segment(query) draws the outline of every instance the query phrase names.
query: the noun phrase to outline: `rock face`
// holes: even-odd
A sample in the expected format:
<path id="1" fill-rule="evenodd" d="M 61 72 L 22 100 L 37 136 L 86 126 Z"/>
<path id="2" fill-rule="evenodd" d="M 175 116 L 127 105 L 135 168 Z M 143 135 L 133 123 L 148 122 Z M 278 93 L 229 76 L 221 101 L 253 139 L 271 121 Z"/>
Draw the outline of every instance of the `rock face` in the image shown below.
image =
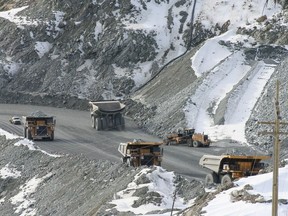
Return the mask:
<path id="1" fill-rule="evenodd" d="M 273 135 L 264 135 L 258 136 L 259 133 L 267 131 L 268 132 L 273 132 L 273 125 L 261 124 L 257 124 L 257 121 L 275 122 L 276 114 L 276 105 L 275 107 L 276 91 L 277 81 L 279 81 L 279 100 L 280 118 L 281 116 L 280 122 L 287 122 L 286 116 L 288 115 L 286 107 L 287 105 L 287 83 L 283 80 L 287 80 L 287 67 L 288 59 L 284 59 L 278 67 L 276 72 L 272 75 L 270 82 L 266 86 L 253 111 L 249 120 L 246 124 L 246 135 L 249 142 L 271 153 L 273 151 L 274 139 Z M 280 152 L 280 157 L 285 160 L 287 153 L 287 148 L 288 144 L 287 139 L 285 135 L 280 135 L 280 148 L 283 148 Z M 280 132 L 287 132 L 287 126 L 280 124 Z"/>
<path id="2" fill-rule="evenodd" d="M 121 1 L 121 3 L 105 0 L 100 2 L 87 0 L 83 1 L 34 1 L 0 1 L 1 10 L 9 10 L 13 8 L 22 8 L 15 17 L 24 20 L 21 24 L 12 19 L 8 20 L 0 17 L 0 43 L 1 47 L 0 58 L 0 87 L 12 92 L 28 92 L 32 93 L 65 94 L 82 98 L 99 99 L 112 99 L 124 97 L 143 84 L 162 66 L 176 56 L 178 51 L 184 53 L 187 40 L 187 25 L 189 21 L 187 17 L 187 11 L 191 7 L 189 1 L 178 1 L 171 3 L 164 1 L 158 1 L 151 3 L 132 4 L 130 0 Z M 160 36 L 158 29 L 153 30 L 149 29 L 145 30 L 137 29 L 136 20 L 141 19 L 141 14 L 158 6 L 167 7 L 168 15 L 163 22 L 167 24 L 165 32 L 172 34 L 177 31 L 178 39 L 173 39 L 173 42 L 162 45 L 157 41 Z M 176 14 L 179 20 L 175 20 Z M 171 40 L 168 35 L 167 40 Z"/>

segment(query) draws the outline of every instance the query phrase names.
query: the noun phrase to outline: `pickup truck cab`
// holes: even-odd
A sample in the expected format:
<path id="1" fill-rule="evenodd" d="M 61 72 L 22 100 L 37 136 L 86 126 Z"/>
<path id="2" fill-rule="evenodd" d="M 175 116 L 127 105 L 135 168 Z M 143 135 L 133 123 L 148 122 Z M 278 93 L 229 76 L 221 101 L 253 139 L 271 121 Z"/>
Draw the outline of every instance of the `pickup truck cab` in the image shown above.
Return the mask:
<path id="1" fill-rule="evenodd" d="M 17 125 L 21 125 L 21 121 L 20 117 L 16 116 L 13 116 L 10 120 L 9 119 L 10 123 Z"/>

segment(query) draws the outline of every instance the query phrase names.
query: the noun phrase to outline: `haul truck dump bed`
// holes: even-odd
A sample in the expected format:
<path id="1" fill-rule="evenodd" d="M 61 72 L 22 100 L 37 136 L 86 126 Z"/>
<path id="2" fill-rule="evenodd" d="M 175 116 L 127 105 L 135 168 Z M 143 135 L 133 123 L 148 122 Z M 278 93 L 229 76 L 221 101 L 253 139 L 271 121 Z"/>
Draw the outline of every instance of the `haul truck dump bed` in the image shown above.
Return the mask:
<path id="1" fill-rule="evenodd" d="M 99 131 L 99 130 L 112 129 L 124 129 L 125 127 L 125 121 L 122 113 L 123 113 L 125 107 L 126 106 L 118 101 L 111 100 L 107 100 L 105 101 L 91 101 L 89 102 L 90 108 L 90 113 L 92 125 L 92 127 Z"/>
<path id="2" fill-rule="evenodd" d="M 163 153 L 163 149 L 159 147 L 164 143 L 160 142 L 145 142 L 141 140 L 134 140 L 133 142 L 121 143 L 120 144 L 117 150 L 121 153 L 122 157 L 122 162 L 128 164 L 128 166 L 132 166 L 137 167 L 144 165 L 151 166 L 155 165 L 156 166 L 161 166 L 161 164 Z"/>
<path id="3" fill-rule="evenodd" d="M 222 155 L 218 156 L 212 155 L 203 155 L 198 164 L 208 169 L 212 172 L 206 176 L 205 181 L 206 184 L 218 183 L 225 184 L 229 184 L 234 180 L 239 178 L 258 174 L 260 170 L 264 168 L 264 164 L 261 160 L 266 160 L 272 158 L 269 156 L 255 156 L 233 155 Z"/>
<path id="4" fill-rule="evenodd" d="M 45 139 L 54 140 L 54 133 L 56 122 L 56 120 L 54 116 L 48 116 L 42 112 L 38 111 L 33 113 L 29 116 L 23 116 L 24 133 L 24 137 L 29 139 L 30 140 L 34 140 Z"/>

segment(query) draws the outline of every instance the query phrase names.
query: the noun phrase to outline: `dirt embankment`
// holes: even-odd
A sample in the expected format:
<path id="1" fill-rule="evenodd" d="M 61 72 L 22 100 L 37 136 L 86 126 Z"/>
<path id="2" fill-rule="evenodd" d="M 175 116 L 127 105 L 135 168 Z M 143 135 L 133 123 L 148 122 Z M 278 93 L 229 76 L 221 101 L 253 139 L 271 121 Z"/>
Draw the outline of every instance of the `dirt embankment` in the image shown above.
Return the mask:
<path id="1" fill-rule="evenodd" d="M 114 193 L 126 187 L 127 183 L 131 181 L 137 170 L 127 167 L 121 164 L 117 164 L 107 161 L 92 161 L 87 159 L 82 156 L 69 156 L 53 157 L 44 153 L 39 150 L 29 150 L 27 146 L 13 146 L 18 140 L 5 140 L 5 137 L 0 137 L 0 169 L 12 170 L 20 176 L 9 176 L 0 178 L 1 185 L 0 192 L 0 198 L 1 202 L 0 209 L 1 215 L 14 215 L 14 213 L 22 213 L 27 214 L 37 208 L 37 215 L 96 215 L 101 206 L 113 197 Z M 36 181 L 40 182 L 36 190 L 29 193 L 29 190 L 23 192 L 25 187 L 34 179 L 34 186 Z M 13 204 L 11 201 L 22 193 L 26 193 L 22 200 Z"/>
<path id="2" fill-rule="evenodd" d="M 120 163 L 113 163 L 109 161 L 97 160 L 88 160 L 81 155 L 77 156 L 67 155 L 49 155 L 26 140 L 24 144 L 14 146 L 21 139 L 6 140 L 5 136 L 0 136 L 0 215 L 69 215 L 73 216 L 84 215 L 135 215 L 134 213 L 128 212 L 120 212 L 110 203 L 115 197 L 116 193 L 127 188 L 128 184 L 132 182 L 142 169 L 147 167 L 137 168 L 128 167 Z M 197 180 L 190 181 L 178 175 L 175 176 L 174 183 L 178 196 L 187 201 L 191 200 L 196 197 L 204 193 L 204 189 Z M 161 206 L 162 198 L 157 192 L 144 190 L 140 189 L 135 191 L 135 196 L 140 197 L 132 204 L 136 207 L 146 204 L 150 202 Z M 140 185 L 149 183 L 149 179 L 144 175 L 136 183 Z M 150 168 L 152 172 L 156 168 Z M 165 209 L 165 211 L 171 211 L 171 209 Z"/>

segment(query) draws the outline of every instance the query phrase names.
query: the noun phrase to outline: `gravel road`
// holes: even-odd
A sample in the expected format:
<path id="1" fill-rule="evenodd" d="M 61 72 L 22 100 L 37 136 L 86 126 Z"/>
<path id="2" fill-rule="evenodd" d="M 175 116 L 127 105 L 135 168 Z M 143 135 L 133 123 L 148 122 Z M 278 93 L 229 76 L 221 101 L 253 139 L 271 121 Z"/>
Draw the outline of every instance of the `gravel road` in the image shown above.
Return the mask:
<path id="1" fill-rule="evenodd" d="M 126 119 L 126 129 L 123 131 L 97 131 L 90 126 L 90 120 L 89 111 L 82 111 L 59 108 L 12 104 L 0 104 L 0 128 L 12 133 L 22 136 L 23 126 L 14 125 L 10 124 L 9 120 L 13 115 L 22 116 L 28 115 L 33 112 L 40 110 L 49 115 L 56 116 L 57 121 L 56 125 L 55 138 L 54 142 L 46 141 L 35 141 L 40 148 L 51 153 L 74 154 L 82 154 L 91 159 L 100 159 L 109 160 L 115 162 L 120 162 L 120 155 L 117 149 L 120 142 L 126 142 L 136 138 L 148 141 L 162 141 L 157 137 L 153 136 L 146 133 L 137 127 L 131 119 Z M 224 140 L 220 142 L 214 143 L 208 148 L 192 148 L 185 145 L 177 146 L 163 146 L 164 150 L 164 157 L 162 165 L 165 169 L 175 172 L 189 178 L 203 180 L 208 171 L 198 166 L 198 161 L 203 154 L 214 154 L 218 155 L 227 152 L 232 152 L 234 151 L 243 153 L 252 152 L 249 147 Z"/>

